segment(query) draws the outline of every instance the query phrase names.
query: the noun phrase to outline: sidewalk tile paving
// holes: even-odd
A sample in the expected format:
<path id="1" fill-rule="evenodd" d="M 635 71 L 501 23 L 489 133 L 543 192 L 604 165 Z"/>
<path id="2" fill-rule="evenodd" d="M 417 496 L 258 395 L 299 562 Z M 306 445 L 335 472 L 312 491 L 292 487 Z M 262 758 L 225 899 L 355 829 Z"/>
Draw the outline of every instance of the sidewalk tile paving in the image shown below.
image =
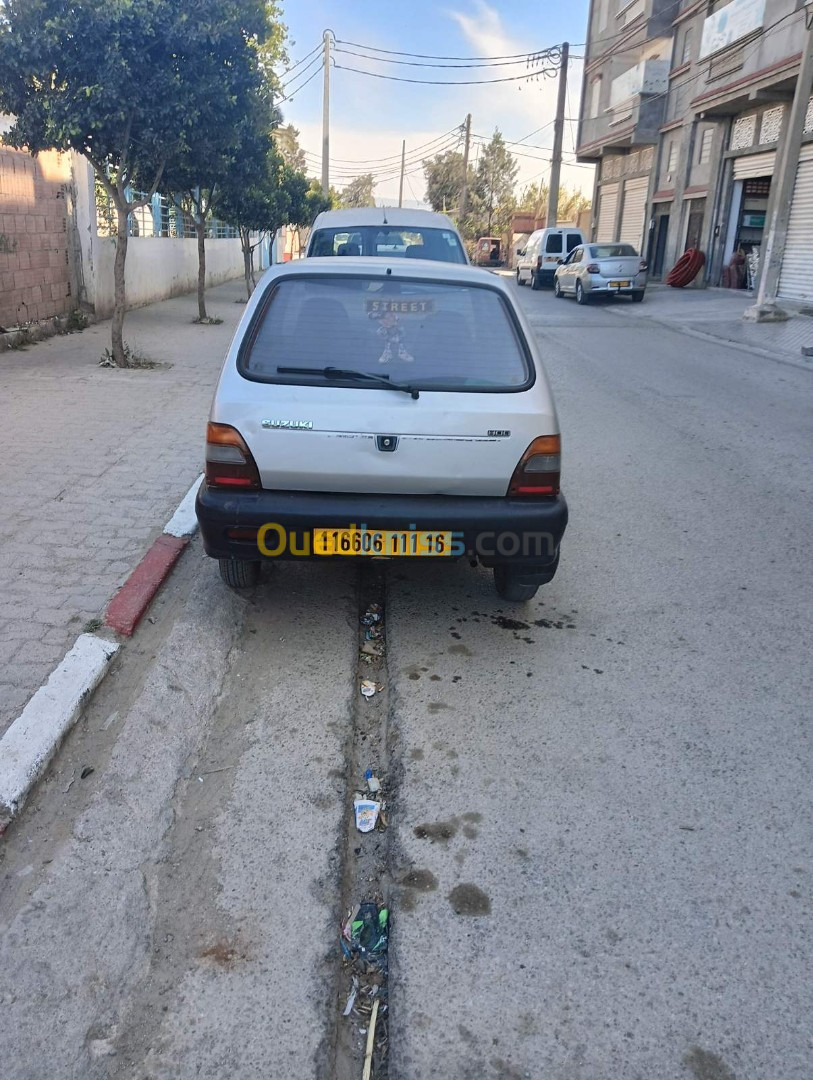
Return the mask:
<path id="1" fill-rule="evenodd" d="M 223 319 L 221 326 L 194 325 L 195 296 L 183 296 L 128 313 L 124 335 L 138 353 L 169 366 L 151 370 L 122 371 L 98 367 L 98 361 L 109 340 L 109 322 L 101 323 L 77 334 L 55 337 L 27 348 L 0 354 L 0 398 L 4 406 L 4 450 L 0 460 L 0 569 L 5 584 L 0 593 L 0 736 L 72 645 L 88 620 L 102 616 L 104 607 L 161 530 L 202 468 L 204 425 L 222 360 L 243 309 L 244 284 L 240 279 L 207 291 L 209 314 Z"/>

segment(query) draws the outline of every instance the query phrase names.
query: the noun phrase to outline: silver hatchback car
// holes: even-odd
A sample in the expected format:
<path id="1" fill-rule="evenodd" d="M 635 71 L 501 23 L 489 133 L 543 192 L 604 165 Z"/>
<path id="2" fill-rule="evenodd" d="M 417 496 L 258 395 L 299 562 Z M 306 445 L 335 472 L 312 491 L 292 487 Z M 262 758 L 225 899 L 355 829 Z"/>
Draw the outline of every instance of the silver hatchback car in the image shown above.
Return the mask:
<path id="1" fill-rule="evenodd" d="M 573 294 L 579 304 L 588 303 L 596 295 L 629 295 L 636 302 L 643 301 L 647 280 L 647 263 L 638 254 L 632 245 L 623 243 L 595 243 L 583 245 L 575 249 L 567 259 L 557 267 L 554 279 L 554 291 L 557 298 Z"/>

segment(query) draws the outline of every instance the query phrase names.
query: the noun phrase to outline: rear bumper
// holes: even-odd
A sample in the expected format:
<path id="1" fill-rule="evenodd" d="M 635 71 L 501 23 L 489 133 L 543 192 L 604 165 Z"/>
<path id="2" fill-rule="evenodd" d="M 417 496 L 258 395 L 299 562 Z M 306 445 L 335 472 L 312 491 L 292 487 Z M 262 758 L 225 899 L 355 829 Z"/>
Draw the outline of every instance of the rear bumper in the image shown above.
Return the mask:
<path id="1" fill-rule="evenodd" d="M 195 504 L 205 552 L 214 558 L 266 559 L 254 538 L 234 539 L 226 534 L 232 529 L 253 530 L 272 522 L 277 527 L 266 542 L 267 547 L 281 548 L 275 559 L 325 559 L 312 553 L 311 537 L 313 528 L 365 527 L 370 530 L 452 531 L 455 555 L 475 557 L 484 565 L 512 564 L 542 573 L 555 570 L 569 514 L 564 496 L 530 500 L 489 497 L 393 495 L 280 491 L 234 492 L 211 489 L 202 483 Z M 354 556 L 336 556 L 345 560 Z"/>
<path id="2" fill-rule="evenodd" d="M 601 294 L 622 295 L 637 292 L 644 292 L 647 283 L 646 278 L 619 279 L 622 280 L 629 280 L 630 284 L 621 288 L 615 287 L 611 287 L 610 280 L 620 280 L 618 279 L 608 279 L 594 276 L 588 279 L 588 284 L 586 290 L 592 293 Z"/>

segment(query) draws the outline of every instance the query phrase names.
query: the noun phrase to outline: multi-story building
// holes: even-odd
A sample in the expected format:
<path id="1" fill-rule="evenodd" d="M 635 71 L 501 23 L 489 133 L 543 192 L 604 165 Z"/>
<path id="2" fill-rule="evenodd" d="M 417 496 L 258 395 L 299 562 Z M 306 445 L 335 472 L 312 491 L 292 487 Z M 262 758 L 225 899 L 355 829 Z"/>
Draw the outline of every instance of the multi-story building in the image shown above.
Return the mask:
<path id="1" fill-rule="evenodd" d="M 702 283 L 751 286 L 757 271 L 778 140 L 793 97 L 806 35 L 804 0 L 604 0 L 591 0 L 578 150 L 579 159 L 597 163 L 593 232 L 595 239 L 620 239 L 634 243 L 647 255 L 655 278 L 664 275 L 685 249 L 697 246 L 707 255 Z M 788 299 L 813 301 L 813 276 L 809 271 L 813 231 L 813 102 L 811 98 L 797 177 L 779 292 Z"/>

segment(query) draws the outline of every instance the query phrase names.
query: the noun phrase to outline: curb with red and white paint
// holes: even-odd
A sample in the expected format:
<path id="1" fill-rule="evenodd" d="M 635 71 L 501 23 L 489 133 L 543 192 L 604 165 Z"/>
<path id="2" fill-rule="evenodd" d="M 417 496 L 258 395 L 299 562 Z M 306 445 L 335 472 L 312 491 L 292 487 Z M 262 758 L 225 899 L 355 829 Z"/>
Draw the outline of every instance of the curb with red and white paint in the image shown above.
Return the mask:
<path id="1" fill-rule="evenodd" d="M 92 633 L 83 633 L 0 739 L 0 835 L 19 812 L 30 790 L 42 775 L 64 737 L 76 721 L 93 691 L 104 677 L 113 658 L 121 648 L 120 644 Z M 198 476 L 162 532 L 110 602 L 105 615 L 105 624 L 123 637 L 131 635 L 197 529 L 195 498 L 203 476 Z"/>

